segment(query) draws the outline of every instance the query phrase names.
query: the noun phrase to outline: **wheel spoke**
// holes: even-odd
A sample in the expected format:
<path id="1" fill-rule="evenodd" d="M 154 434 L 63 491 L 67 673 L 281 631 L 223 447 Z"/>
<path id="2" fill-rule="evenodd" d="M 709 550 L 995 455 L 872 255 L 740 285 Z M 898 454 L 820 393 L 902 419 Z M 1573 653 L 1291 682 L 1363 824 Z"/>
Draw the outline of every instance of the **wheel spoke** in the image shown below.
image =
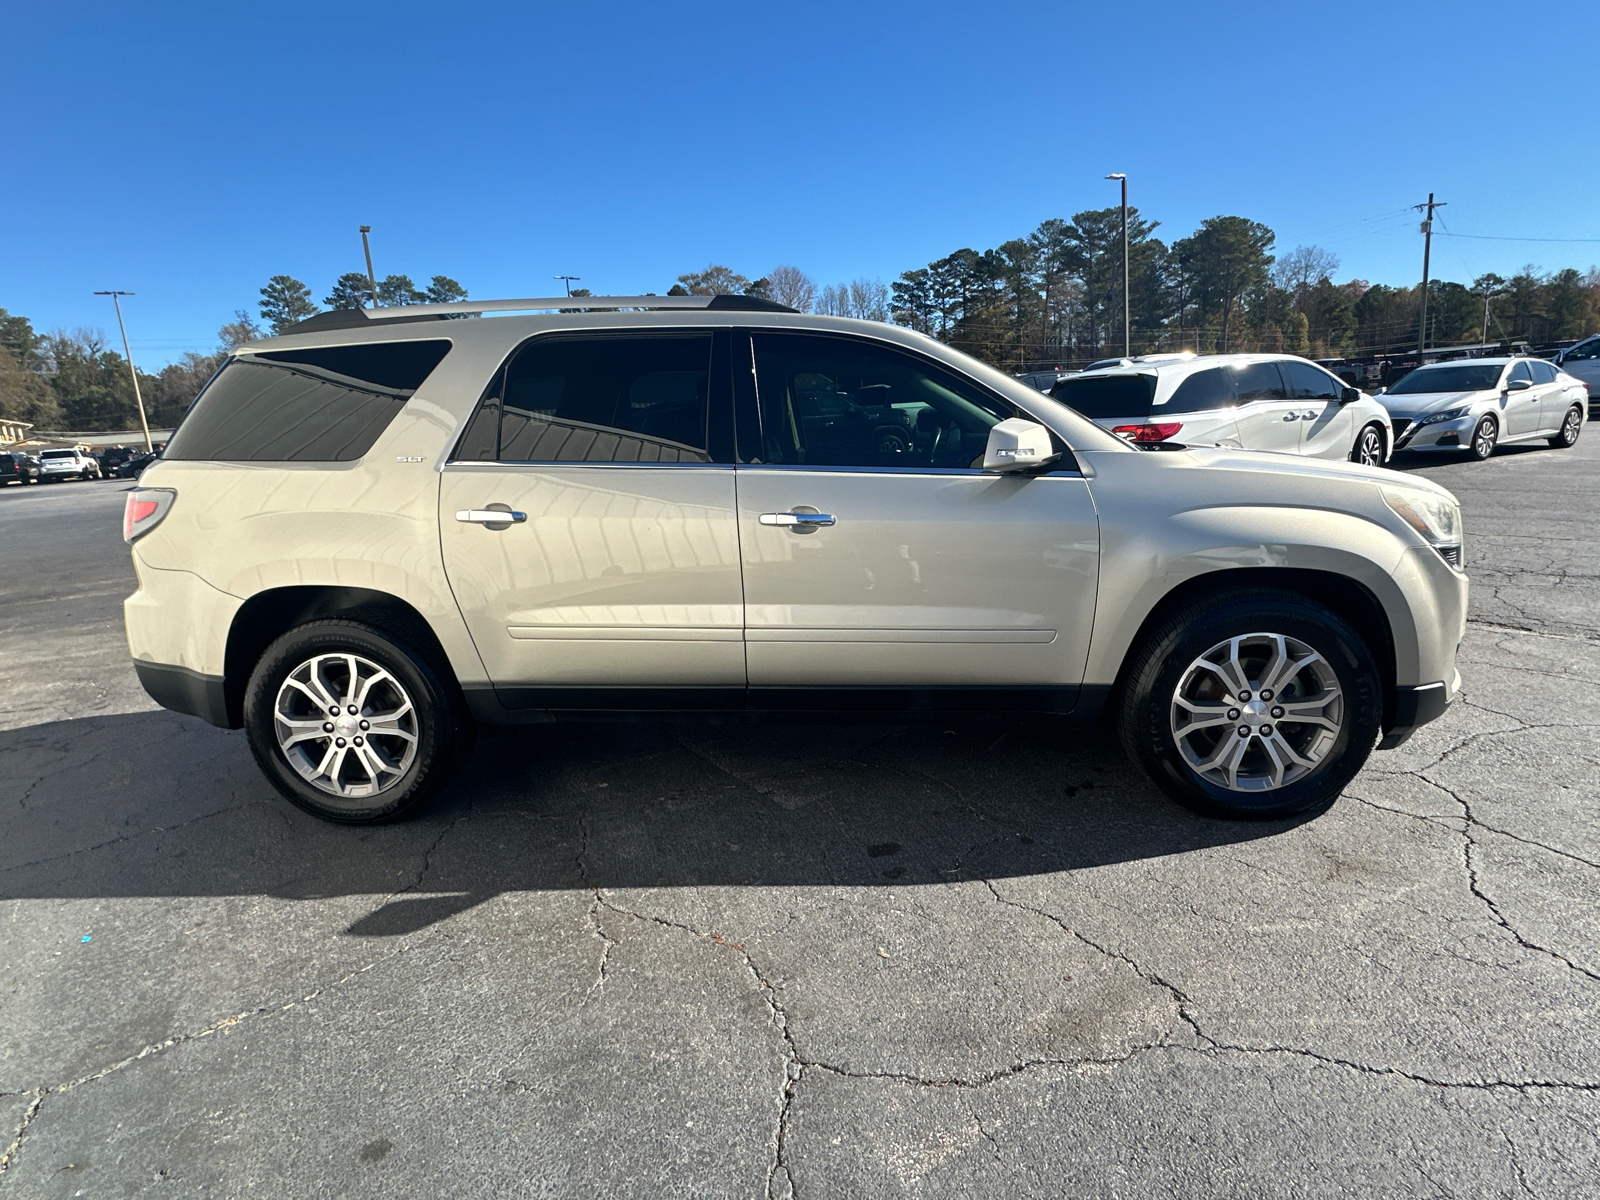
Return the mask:
<path id="1" fill-rule="evenodd" d="M 1340 725 L 1326 715 L 1327 707 L 1340 698 L 1340 694 L 1336 689 L 1330 693 L 1311 700 L 1281 702 L 1281 706 L 1284 710 L 1284 715 L 1279 721 L 1292 723 L 1317 725 L 1336 732 Z"/>
<path id="2" fill-rule="evenodd" d="M 352 702 L 357 707 L 358 711 L 365 712 L 369 695 L 373 687 L 379 683 L 391 681 L 392 677 L 385 671 L 379 669 L 367 678 L 363 683 L 356 697 Z"/>
<path id="3" fill-rule="evenodd" d="M 309 683 L 301 681 L 291 677 L 285 681 L 285 686 L 293 688 L 301 693 L 314 703 L 320 710 L 325 711 L 334 704 L 334 700 L 328 693 L 314 673 L 311 673 Z"/>
<path id="4" fill-rule="evenodd" d="M 1228 717 L 1229 705 L 1199 704 L 1179 696 L 1175 702 L 1185 708 L 1192 717 L 1179 730 L 1180 734 L 1185 735 L 1203 729 L 1233 724 L 1234 720 Z"/>

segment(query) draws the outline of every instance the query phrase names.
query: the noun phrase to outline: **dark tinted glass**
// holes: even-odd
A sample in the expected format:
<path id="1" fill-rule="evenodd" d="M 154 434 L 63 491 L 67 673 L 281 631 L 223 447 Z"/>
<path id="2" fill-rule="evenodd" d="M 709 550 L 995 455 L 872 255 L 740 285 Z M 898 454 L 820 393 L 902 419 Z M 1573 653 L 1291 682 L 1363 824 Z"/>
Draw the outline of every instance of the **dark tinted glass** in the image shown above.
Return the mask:
<path id="1" fill-rule="evenodd" d="M 874 467 L 967 468 L 983 456 L 991 427 L 1017 414 L 1007 403 L 933 365 L 893 349 L 851 339 L 803 334 L 755 333 L 753 337 L 765 462 L 779 464 Z"/>
<path id="2" fill-rule="evenodd" d="M 1507 381 L 1522 381 L 1533 382 L 1533 376 L 1530 363 L 1526 361 L 1520 361 L 1514 365 Z"/>
<path id="3" fill-rule="evenodd" d="M 1291 398 L 1299 399 L 1339 400 L 1343 385 L 1337 379 L 1309 363 L 1291 361 L 1278 364 L 1288 380 Z"/>
<path id="4" fill-rule="evenodd" d="M 1486 390 L 1497 387 L 1503 366 L 1495 364 L 1466 364 L 1422 368 L 1412 371 L 1398 383 L 1388 389 L 1387 395 L 1423 394 Z"/>
<path id="5" fill-rule="evenodd" d="M 1141 418 L 1149 415 L 1156 388 L 1156 376 L 1151 373 L 1090 377 L 1071 377 L 1060 382 L 1051 391 L 1051 396 L 1087 417 L 1095 419 L 1128 417 Z"/>
<path id="6" fill-rule="evenodd" d="M 1600 339 L 1592 339 L 1576 345 L 1566 352 L 1564 356 L 1564 361 L 1579 361 L 1600 358 Z"/>
<path id="7" fill-rule="evenodd" d="M 451 343 L 447 340 L 432 340 L 390 343 L 375 343 L 258 353 L 255 358 L 281 363 L 309 366 L 383 388 L 408 392 L 416 390 L 449 351 Z"/>
<path id="8" fill-rule="evenodd" d="M 1288 397 L 1276 362 L 1245 364 L 1228 368 L 1232 374 L 1237 403 L 1241 405 L 1260 400 L 1280 400 Z"/>
<path id="9" fill-rule="evenodd" d="M 455 457 L 530 462 L 708 462 L 707 427 L 712 336 L 701 334 L 539 339 L 519 351 L 504 374 L 497 439 L 493 434 L 496 406 L 488 402 L 469 426 Z"/>
<path id="10" fill-rule="evenodd" d="M 1234 404 L 1232 385 L 1224 368 L 1217 367 L 1196 372 L 1185 378 L 1165 404 L 1157 407 L 1154 411 L 1166 413 L 1179 412 L 1198 412 L 1230 407 Z"/>
<path id="11" fill-rule="evenodd" d="M 449 349 L 448 340 L 433 340 L 284 351 L 233 360 L 212 380 L 180 425 L 164 455 L 172 460 L 334 462 L 361 459 Z"/>
<path id="12" fill-rule="evenodd" d="M 1534 360 L 1527 364 L 1532 373 L 1534 382 L 1538 384 L 1553 383 L 1556 378 L 1556 370 L 1550 363 L 1540 360 Z"/>

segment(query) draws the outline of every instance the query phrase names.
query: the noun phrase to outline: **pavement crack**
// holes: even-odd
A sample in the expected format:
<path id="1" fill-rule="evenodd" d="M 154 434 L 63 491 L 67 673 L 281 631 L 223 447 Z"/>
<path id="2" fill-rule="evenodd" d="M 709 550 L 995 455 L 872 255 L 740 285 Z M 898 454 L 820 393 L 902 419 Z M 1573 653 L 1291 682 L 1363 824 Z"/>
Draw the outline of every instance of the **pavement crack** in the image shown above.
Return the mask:
<path id="1" fill-rule="evenodd" d="M 192 817 L 171 826 L 154 826 L 60 854 L 1 868 L 0 873 L 16 871 L 32 867 L 54 863 L 155 834 L 174 831 L 199 822 L 244 809 L 259 806 L 263 801 L 255 800 L 242 804 L 232 805 Z"/>
<path id="2" fill-rule="evenodd" d="M 6 1172 L 19 1153 L 28 1130 L 43 1103 L 45 1097 L 48 1093 L 48 1089 L 39 1089 L 33 1093 L 34 1098 L 24 1113 L 14 1136 L 4 1152 L 0 1154 L 0 1177 Z"/>
<path id="3" fill-rule="evenodd" d="M 1181 988 L 1154 971 L 1143 966 L 1128 954 L 1111 949 L 1096 942 L 1048 911 L 1005 898 L 990 880 L 984 879 L 984 883 L 999 903 L 1030 913 L 1053 923 L 1076 940 L 1105 956 L 1123 963 L 1148 983 L 1168 992 L 1175 1004 L 1179 1017 L 1203 1044 L 1211 1044 L 1212 1040 L 1201 1028 L 1191 1010 L 1193 1001 Z"/>

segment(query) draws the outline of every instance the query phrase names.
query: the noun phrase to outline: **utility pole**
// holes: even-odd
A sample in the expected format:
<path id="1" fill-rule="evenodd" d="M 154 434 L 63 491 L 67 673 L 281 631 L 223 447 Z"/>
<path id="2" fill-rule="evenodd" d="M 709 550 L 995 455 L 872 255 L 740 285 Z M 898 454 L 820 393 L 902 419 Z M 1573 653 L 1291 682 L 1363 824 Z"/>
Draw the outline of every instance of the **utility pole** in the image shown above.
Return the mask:
<path id="1" fill-rule="evenodd" d="M 554 278 L 565 283 L 567 297 L 571 298 L 571 282 L 576 281 L 581 281 L 581 277 L 566 275 L 559 275 Z"/>
<path id="2" fill-rule="evenodd" d="M 120 307 L 120 295 L 135 295 L 127 291 L 96 291 L 95 295 L 110 295 L 113 299 L 117 314 L 122 338 L 133 384 L 136 401 L 147 452 L 153 452 L 153 447 L 137 378 L 137 372 L 131 357 L 131 352 Z"/>
<path id="3" fill-rule="evenodd" d="M 1106 175 L 1107 180 L 1118 180 L 1121 184 L 1122 267 L 1123 269 L 1122 294 L 1124 313 L 1124 357 L 1131 357 L 1131 334 L 1129 284 L 1129 258 L 1127 180 L 1126 174 L 1119 174 Z"/>
<path id="4" fill-rule="evenodd" d="M 1413 206 L 1418 211 L 1425 211 L 1426 215 L 1420 227 L 1425 237 L 1425 243 L 1419 325 L 1418 358 L 1418 366 L 1423 365 L 1427 333 L 1427 292 L 1429 276 L 1433 215 L 1436 208 L 1445 206 L 1445 202 L 1435 202 L 1433 193 L 1430 192 L 1427 203 Z"/>
<path id="5" fill-rule="evenodd" d="M 361 234 L 373 306 L 374 310 L 379 306 L 377 286 L 373 269 L 368 236 L 371 230 L 371 226 L 363 225 L 359 228 Z"/>

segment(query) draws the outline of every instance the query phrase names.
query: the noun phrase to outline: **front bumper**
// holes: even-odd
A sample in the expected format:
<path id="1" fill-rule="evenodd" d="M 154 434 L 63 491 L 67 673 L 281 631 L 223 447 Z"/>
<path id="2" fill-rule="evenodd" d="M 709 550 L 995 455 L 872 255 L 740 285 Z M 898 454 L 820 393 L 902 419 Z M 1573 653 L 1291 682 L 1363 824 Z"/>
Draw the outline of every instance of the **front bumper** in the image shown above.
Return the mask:
<path id="1" fill-rule="evenodd" d="M 1395 451 L 1427 450 L 1432 451 L 1458 451 L 1468 449 L 1471 442 L 1471 434 L 1477 419 L 1476 415 L 1469 414 L 1453 420 L 1420 425 L 1410 420 L 1396 439 Z"/>

